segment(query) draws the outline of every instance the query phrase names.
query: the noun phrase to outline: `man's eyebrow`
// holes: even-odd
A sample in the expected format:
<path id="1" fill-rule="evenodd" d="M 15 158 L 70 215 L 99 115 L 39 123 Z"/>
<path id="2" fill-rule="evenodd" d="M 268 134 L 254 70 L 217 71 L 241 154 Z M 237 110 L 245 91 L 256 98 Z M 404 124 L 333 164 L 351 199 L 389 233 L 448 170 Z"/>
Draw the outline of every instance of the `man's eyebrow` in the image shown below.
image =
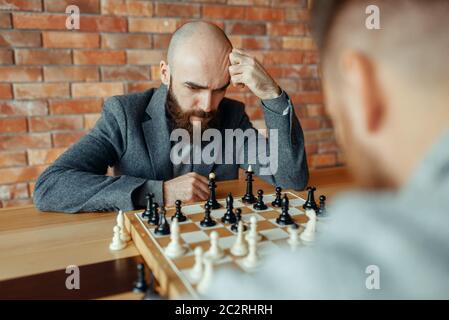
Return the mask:
<path id="1" fill-rule="evenodd" d="M 228 80 L 228 82 L 223 86 L 217 89 L 214 89 L 214 91 L 221 91 L 226 89 L 230 84 L 230 80 Z"/>
<path id="2" fill-rule="evenodd" d="M 183 83 L 186 85 L 187 85 L 192 88 L 197 89 L 209 89 L 209 87 L 194 83 L 194 82 L 187 81 Z M 214 91 L 220 91 L 226 89 L 230 84 L 230 79 L 225 85 L 217 89 L 214 89 Z"/>

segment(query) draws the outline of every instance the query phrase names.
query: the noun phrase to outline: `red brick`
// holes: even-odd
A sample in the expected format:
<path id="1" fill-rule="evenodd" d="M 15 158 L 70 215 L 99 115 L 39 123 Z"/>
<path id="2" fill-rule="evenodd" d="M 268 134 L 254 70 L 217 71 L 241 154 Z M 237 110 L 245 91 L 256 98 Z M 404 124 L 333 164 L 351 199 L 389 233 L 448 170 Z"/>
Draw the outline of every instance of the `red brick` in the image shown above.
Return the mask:
<path id="1" fill-rule="evenodd" d="M 0 152 L 0 168 L 10 167 L 17 166 L 23 166 L 27 165 L 27 158 L 25 152 Z"/>
<path id="2" fill-rule="evenodd" d="M 30 11 L 42 11 L 42 9 L 41 0 L 6 0 L 8 1 L 4 1 L 0 2 L 0 10 L 11 10 Z"/>
<path id="3" fill-rule="evenodd" d="M 304 52 L 304 64 L 318 64 L 319 62 L 319 57 L 318 52 L 314 51 L 310 51 L 308 52 Z"/>
<path id="4" fill-rule="evenodd" d="M 29 118 L 29 126 L 30 132 L 43 132 L 59 130 L 75 130 L 83 128 L 83 118 L 80 116 L 51 116 L 49 117 L 37 117 Z"/>
<path id="5" fill-rule="evenodd" d="M 148 18 L 129 18 L 129 32 L 138 32 L 161 33 L 171 33 L 175 31 L 177 26 L 176 24 L 176 20 L 172 19 Z"/>
<path id="6" fill-rule="evenodd" d="M 98 114 L 87 114 L 89 115 L 84 115 L 84 125 L 85 129 L 89 130 L 93 128 L 100 117 L 102 115 Z"/>
<path id="7" fill-rule="evenodd" d="M 61 81 L 99 81 L 99 73 L 97 67 L 62 66 L 44 66 L 44 78 L 46 82 Z"/>
<path id="8" fill-rule="evenodd" d="M 310 156 L 310 155 L 315 154 L 318 152 L 318 145 L 316 144 L 311 144 L 307 143 L 306 142 L 305 147 L 306 154 Z"/>
<path id="9" fill-rule="evenodd" d="M 310 38 L 287 37 L 286 38 L 285 36 L 282 40 L 282 46 L 284 49 L 305 50 L 316 50 L 316 47 L 314 41 Z"/>
<path id="10" fill-rule="evenodd" d="M 187 23 L 192 21 L 192 19 L 184 18 L 178 18 L 176 21 L 176 28 L 178 28 L 182 26 Z M 209 22 L 213 24 L 223 30 L 224 30 L 224 21 L 214 20 L 209 20 Z"/>
<path id="11" fill-rule="evenodd" d="M 29 206 L 33 204 L 33 200 L 31 199 L 15 199 L 11 200 L 8 200 L 0 201 L 0 208 L 7 208 L 14 207 Z"/>
<path id="12" fill-rule="evenodd" d="M 334 134 L 333 130 L 326 130 L 320 129 L 322 130 L 314 131 L 304 131 L 305 141 L 311 142 L 314 142 L 319 141 L 332 139 L 334 138 Z"/>
<path id="13" fill-rule="evenodd" d="M 49 102 L 50 112 L 52 114 L 74 114 L 93 113 L 97 113 L 101 112 L 103 103 L 102 99 L 97 99 L 74 99 L 66 100 L 68 99 L 60 100 L 52 100 Z"/>
<path id="14" fill-rule="evenodd" d="M 161 60 L 165 60 L 166 56 L 166 51 L 158 50 L 127 50 L 127 63 L 130 64 L 140 65 L 159 64 Z"/>
<path id="15" fill-rule="evenodd" d="M 203 17 L 207 19 L 219 19 L 236 20 L 240 20 L 245 19 L 245 7 L 229 6 L 203 5 Z"/>
<path id="16" fill-rule="evenodd" d="M 152 1 L 116 0 L 102 0 L 101 3 L 101 13 L 104 14 L 120 15 L 129 16 L 153 16 L 153 10 Z"/>
<path id="17" fill-rule="evenodd" d="M 35 182 L 29 182 L 28 185 L 28 192 L 30 197 L 32 197 L 34 192 L 35 186 Z"/>
<path id="18" fill-rule="evenodd" d="M 151 88 L 158 88 L 160 85 L 160 81 L 147 81 L 143 82 L 131 82 L 127 83 L 127 93 L 142 92 L 147 90 Z"/>
<path id="19" fill-rule="evenodd" d="M 47 132 L 42 134 L 28 134 L 6 135 L 0 135 L 0 150 L 21 150 L 31 148 L 45 148 L 51 146 L 51 141 L 50 136 Z"/>
<path id="20" fill-rule="evenodd" d="M 109 49 L 119 49 L 140 48 L 152 48 L 152 36 L 144 34 L 131 34 L 125 33 L 127 34 L 102 34 L 101 39 L 101 47 Z"/>
<path id="21" fill-rule="evenodd" d="M 4 184 L 22 182 L 27 182 L 31 180 L 36 180 L 39 175 L 45 170 L 46 166 L 30 166 L 32 167 L 12 168 L 8 168 L 0 169 L 0 184 Z"/>
<path id="22" fill-rule="evenodd" d="M 307 8 L 307 4 L 308 0 L 273 0 L 273 5 L 275 5 L 281 7 L 294 7 Z"/>
<path id="23" fill-rule="evenodd" d="M 321 120 L 318 118 L 304 118 L 304 117 L 300 119 L 301 127 L 302 125 L 303 130 L 315 130 L 320 129 L 321 124 Z"/>
<path id="24" fill-rule="evenodd" d="M 298 90 L 296 91 L 321 91 L 321 81 L 318 79 L 300 79 L 298 83 Z"/>
<path id="25" fill-rule="evenodd" d="M 231 5 L 243 5 L 248 6 L 255 5 L 266 6 L 270 5 L 270 0 L 227 0 L 227 3 Z"/>
<path id="26" fill-rule="evenodd" d="M 17 99 L 28 99 L 52 97 L 64 97 L 69 96 L 69 85 L 62 83 L 37 83 L 33 84 L 14 84 L 14 97 Z"/>
<path id="27" fill-rule="evenodd" d="M 3 29 L 12 28 L 11 17 L 10 13 L 1 13 L 0 11 L 0 28 L 5 28 Z"/>
<path id="28" fill-rule="evenodd" d="M 311 117 L 319 116 L 323 116 L 326 114 L 324 106 L 320 104 L 308 104 L 306 108 L 307 108 L 307 115 Z"/>
<path id="29" fill-rule="evenodd" d="M 59 12 L 66 13 L 66 7 L 70 5 L 74 5 L 78 6 L 82 14 L 89 13 L 100 13 L 100 0 L 44 0 L 44 5 L 45 11 L 50 12 Z"/>
<path id="30" fill-rule="evenodd" d="M 72 83 L 72 97 L 107 97 L 115 95 L 120 95 L 124 93 L 123 86 L 122 82 L 108 82 L 104 83 Z"/>
<path id="31" fill-rule="evenodd" d="M 0 99 L 10 99 L 13 97 L 12 94 L 12 88 L 10 84 L 1 84 L 0 82 Z"/>
<path id="32" fill-rule="evenodd" d="M 13 25 L 15 29 L 41 29 L 46 30 L 50 29 L 61 30 L 66 30 L 66 22 L 67 16 L 65 15 L 44 14 L 36 13 L 22 13 L 13 13 Z"/>
<path id="33" fill-rule="evenodd" d="M 334 141 L 323 141 L 318 143 L 318 152 L 321 153 L 326 153 L 339 152 L 339 148 L 337 143 Z"/>
<path id="34" fill-rule="evenodd" d="M 122 80 L 129 81 L 136 80 L 134 81 L 145 80 L 150 80 L 150 67 L 146 66 L 129 66 L 117 67 L 103 67 L 101 72 L 103 81 L 107 81 Z"/>
<path id="35" fill-rule="evenodd" d="M 169 17 L 186 17 L 199 18 L 201 13 L 199 5 L 191 4 L 167 3 L 155 3 L 155 16 L 160 17 L 168 16 Z"/>
<path id="36" fill-rule="evenodd" d="M 70 50 L 52 50 L 30 49 L 15 49 L 15 60 L 16 64 L 21 65 L 32 65 L 55 64 L 71 64 L 71 55 Z"/>
<path id="37" fill-rule="evenodd" d="M 277 82 L 280 87 L 287 92 L 297 92 L 298 88 L 297 82 L 299 82 L 295 79 L 290 79 L 280 78 L 282 79 L 277 79 Z"/>
<path id="38" fill-rule="evenodd" d="M 42 69 L 39 67 L 0 67 L 0 81 L 11 82 L 38 82 L 42 81 Z"/>
<path id="39" fill-rule="evenodd" d="M 90 33 L 85 33 L 68 31 L 66 32 L 51 31 L 42 33 L 43 43 L 44 48 L 99 48 L 100 41 L 100 37 L 98 34 Z"/>
<path id="40" fill-rule="evenodd" d="M 151 68 L 151 79 L 154 80 L 160 80 L 160 69 L 159 65 L 152 65 Z"/>
<path id="41" fill-rule="evenodd" d="M 80 21 L 80 31 L 92 31 L 101 32 L 99 31 L 108 32 L 127 32 L 127 22 L 126 18 L 122 17 L 110 16 L 81 16 Z"/>
<path id="42" fill-rule="evenodd" d="M 266 25 L 263 23 L 248 23 L 238 22 L 235 22 L 231 23 L 226 23 L 226 33 L 231 35 L 240 34 L 253 35 L 251 36 L 258 35 L 265 35 L 266 33 Z"/>
<path id="43" fill-rule="evenodd" d="M 295 21 L 308 22 L 310 19 L 310 11 L 308 10 L 302 9 L 298 9 L 290 8 L 285 11 L 285 20 L 288 21 Z"/>
<path id="44" fill-rule="evenodd" d="M 302 93 L 290 95 L 291 101 L 295 104 L 305 104 L 309 103 L 314 104 L 319 104 L 323 103 L 323 97 L 321 92 L 304 92 Z"/>
<path id="45" fill-rule="evenodd" d="M 0 118 L 0 134 L 9 133 L 22 133 L 27 131 L 27 129 L 26 118 Z"/>
<path id="46" fill-rule="evenodd" d="M 19 101 L 13 100 L 15 101 L 0 101 L 0 114 L 8 116 L 24 116 L 43 115 L 47 114 L 47 102 L 38 100 L 26 101 Z"/>
<path id="47" fill-rule="evenodd" d="M 9 47 L 41 47 L 41 37 L 39 32 L 29 31 L 0 31 L 0 46 Z"/>
<path id="48" fill-rule="evenodd" d="M 331 153 L 329 154 L 316 154 L 311 156 L 311 159 L 310 164 L 311 168 L 322 168 L 335 166 L 337 163 L 337 158 L 335 153 Z"/>
<path id="49" fill-rule="evenodd" d="M 269 23 L 268 26 L 268 34 L 274 36 L 304 36 L 305 34 L 305 28 L 304 24 L 300 23 Z"/>
<path id="50" fill-rule="evenodd" d="M 82 132 L 64 133 L 54 133 L 52 134 L 53 146 L 56 147 L 67 147 L 78 141 L 80 139 L 87 133 L 83 131 Z"/>
<path id="51" fill-rule="evenodd" d="M 13 54 L 12 50 L 0 49 L 0 65 L 8 65 L 13 64 Z"/>
<path id="52" fill-rule="evenodd" d="M 155 34 L 152 36 L 153 40 L 153 48 L 156 49 L 166 49 L 168 48 L 171 37 L 171 34 Z"/>
<path id="53" fill-rule="evenodd" d="M 245 38 L 242 38 L 240 47 L 246 49 L 255 49 L 253 50 L 262 49 L 272 49 L 276 50 L 281 49 L 282 45 L 281 41 L 279 39 L 266 37 L 249 37 Z"/>
<path id="54" fill-rule="evenodd" d="M 302 64 L 303 60 L 303 54 L 302 52 L 294 51 L 270 51 L 264 54 L 264 56 L 263 63 L 267 65 L 274 64 Z"/>
<path id="55" fill-rule="evenodd" d="M 250 20 L 267 21 L 280 21 L 284 19 L 284 10 L 282 9 L 270 8 L 250 7 L 246 9 L 246 19 Z"/>
<path id="56" fill-rule="evenodd" d="M 104 51 L 89 51 L 91 50 L 82 51 L 74 50 L 73 54 L 74 60 L 74 64 L 83 65 L 106 65 L 110 64 L 114 65 L 119 64 L 125 64 L 125 52 L 116 50 Z"/>
<path id="57" fill-rule="evenodd" d="M 66 149 L 64 148 L 53 148 L 51 149 L 30 149 L 26 152 L 28 152 L 28 157 L 29 165 L 39 165 L 50 164 L 54 162 Z"/>
<path id="58" fill-rule="evenodd" d="M 0 200 L 4 200 L 21 199 L 28 198 L 29 194 L 28 193 L 28 188 L 26 183 L 20 183 L 16 184 L 0 185 Z"/>

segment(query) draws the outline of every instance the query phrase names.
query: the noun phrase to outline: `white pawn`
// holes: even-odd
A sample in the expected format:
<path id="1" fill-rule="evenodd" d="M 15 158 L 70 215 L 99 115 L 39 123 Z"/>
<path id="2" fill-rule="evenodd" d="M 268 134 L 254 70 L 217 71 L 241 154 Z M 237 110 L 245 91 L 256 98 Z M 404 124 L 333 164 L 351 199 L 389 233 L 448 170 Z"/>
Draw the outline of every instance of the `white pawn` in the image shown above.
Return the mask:
<path id="1" fill-rule="evenodd" d="M 223 257 L 223 250 L 218 246 L 219 237 L 218 233 L 216 231 L 212 231 L 210 235 L 211 240 L 210 241 L 210 246 L 209 250 L 205 253 L 205 257 L 211 260 L 218 260 Z"/>
<path id="2" fill-rule="evenodd" d="M 181 256 L 186 252 L 185 248 L 181 245 L 180 241 L 179 228 L 178 219 L 174 218 L 171 225 L 171 230 L 170 237 L 171 241 L 165 249 L 165 253 L 168 257 L 172 258 L 176 258 Z"/>
<path id="3" fill-rule="evenodd" d="M 190 272 L 190 276 L 192 280 L 193 283 L 197 283 L 200 280 L 203 273 L 203 249 L 199 246 L 197 246 L 194 251 L 195 259 L 195 263 L 193 267 Z"/>
<path id="4" fill-rule="evenodd" d="M 239 220 L 238 228 L 238 232 L 236 241 L 234 244 L 231 249 L 231 253 L 235 256 L 245 256 L 248 252 L 246 244 L 243 235 L 243 222 Z"/>
<path id="5" fill-rule="evenodd" d="M 117 221 L 117 224 L 120 228 L 120 236 L 121 240 L 127 242 L 131 240 L 131 238 L 127 230 L 126 229 L 124 221 L 124 215 L 122 210 L 119 210 L 116 221 Z"/>
<path id="6" fill-rule="evenodd" d="M 299 235 L 298 233 L 299 229 L 300 228 L 295 228 L 294 225 L 291 225 L 288 229 L 289 234 L 290 236 L 288 240 L 287 241 L 288 243 L 292 248 L 293 249 L 300 244 Z"/>
<path id="7" fill-rule="evenodd" d="M 261 240 L 261 236 L 257 233 L 257 219 L 254 215 L 250 217 L 250 229 L 248 233 L 245 238 L 249 243 L 250 239 L 255 239 L 256 241 L 256 243 Z"/>
<path id="8" fill-rule="evenodd" d="M 249 251 L 248 255 L 244 258 L 243 263 L 243 265 L 247 268 L 253 268 L 257 267 L 258 263 L 259 263 L 257 253 L 257 242 L 254 238 L 250 238 L 248 242 L 249 242 Z"/>
<path id="9" fill-rule="evenodd" d="M 316 215 L 315 210 L 311 209 L 307 209 L 305 213 L 309 220 L 307 221 L 305 229 L 300 235 L 300 239 L 305 242 L 312 242 L 315 240 L 316 222 Z"/>
<path id="10" fill-rule="evenodd" d="M 197 292 L 201 294 L 205 294 L 210 286 L 211 282 L 212 282 L 213 272 L 213 263 L 210 259 L 205 259 L 204 262 L 205 265 L 204 272 L 203 276 L 197 286 Z"/>
<path id="11" fill-rule="evenodd" d="M 121 250 L 126 247 L 126 243 L 122 241 L 122 240 L 120 236 L 120 227 L 116 225 L 115 227 L 114 225 L 113 231 L 114 233 L 112 241 L 109 246 L 109 249 L 113 251 L 116 251 Z"/>

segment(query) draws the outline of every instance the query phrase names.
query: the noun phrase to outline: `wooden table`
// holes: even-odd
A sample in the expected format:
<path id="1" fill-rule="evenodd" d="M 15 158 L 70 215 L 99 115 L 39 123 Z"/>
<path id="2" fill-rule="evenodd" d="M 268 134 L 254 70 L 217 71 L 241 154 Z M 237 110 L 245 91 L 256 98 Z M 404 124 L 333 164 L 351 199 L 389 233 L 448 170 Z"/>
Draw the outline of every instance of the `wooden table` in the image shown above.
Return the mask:
<path id="1" fill-rule="evenodd" d="M 112 229 L 115 223 L 116 213 L 91 213 L 73 214 L 40 212 L 32 206 L 0 209 L 0 299 L 140 299 L 142 295 L 131 293 L 132 284 L 136 277 L 136 264 L 143 261 L 133 244 L 118 252 L 111 252 L 108 247 L 112 237 Z M 309 184 L 316 186 L 319 194 L 326 194 L 329 198 L 338 191 L 348 188 L 353 184 L 344 167 L 330 170 L 320 170 L 311 173 Z M 218 183 L 217 198 L 224 198 L 230 191 L 234 194 L 245 194 L 245 180 L 235 180 Z M 67 290 L 65 284 L 67 276 L 66 269 L 70 264 L 80 267 L 80 290 Z M 256 178 L 254 184 L 254 189 L 273 190 L 272 186 Z M 306 198 L 306 191 L 299 194 Z"/>

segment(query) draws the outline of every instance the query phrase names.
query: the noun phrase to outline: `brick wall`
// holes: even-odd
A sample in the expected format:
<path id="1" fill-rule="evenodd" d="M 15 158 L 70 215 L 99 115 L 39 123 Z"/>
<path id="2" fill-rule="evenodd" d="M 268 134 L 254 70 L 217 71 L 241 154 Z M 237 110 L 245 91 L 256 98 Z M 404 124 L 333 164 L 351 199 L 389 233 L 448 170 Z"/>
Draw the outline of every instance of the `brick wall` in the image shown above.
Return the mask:
<path id="1" fill-rule="evenodd" d="M 85 134 L 95 123 L 99 116 L 104 99 L 112 95 L 141 91 L 159 84 L 158 63 L 164 57 L 171 33 L 186 20 L 202 18 L 215 22 L 226 31 L 234 45 L 254 53 L 292 98 L 305 131 L 310 167 L 315 168 L 339 165 L 343 160 L 335 144 L 331 123 L 324 113 L 317 64 L 318 57 L 305 23 L 309 17 L 307 0 L 205 0 L 161 1 L 105 0 L 0 0 L 0 208 L 30 203 L 35 180 L 42 171 L 69 146 Z M 256 98 L 246 90 L 231 89 L 227 95 L 245 102 L 251 119 L 260 125 L 263 116 Z M 81 29 L 76 31 L 67 31 L 65 25 L 65 7 L 70 4 L 78 5 L 81 12 Z"/>

